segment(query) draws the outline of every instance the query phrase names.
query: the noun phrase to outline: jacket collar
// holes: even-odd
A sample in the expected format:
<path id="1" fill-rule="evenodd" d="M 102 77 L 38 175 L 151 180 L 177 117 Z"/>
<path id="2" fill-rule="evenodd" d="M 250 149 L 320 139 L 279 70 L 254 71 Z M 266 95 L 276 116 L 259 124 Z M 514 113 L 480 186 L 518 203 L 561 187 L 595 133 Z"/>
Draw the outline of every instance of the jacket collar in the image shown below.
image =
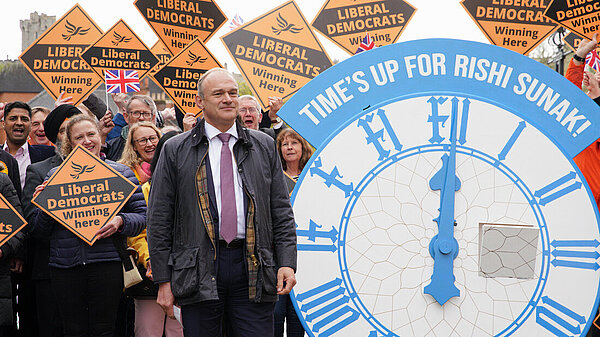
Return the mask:
<path id="1" fill-rule="evenodd" d="M 206 122 L 204 118 L 202 118 L 191 131 L 192 138 L 191 142 L 192 146 L 196 146 L 200 144 L 205 138 L 208 143 L 208 139 L 205 133 L 205 124 Z M 242 146 L 250 148 L 252 144 L 249 140 L 249 132 L 247 128 L 242 126 L 236 120 L 236 128 L 238 135 L 238 140 L 236 144 L 240 143 Z"/>

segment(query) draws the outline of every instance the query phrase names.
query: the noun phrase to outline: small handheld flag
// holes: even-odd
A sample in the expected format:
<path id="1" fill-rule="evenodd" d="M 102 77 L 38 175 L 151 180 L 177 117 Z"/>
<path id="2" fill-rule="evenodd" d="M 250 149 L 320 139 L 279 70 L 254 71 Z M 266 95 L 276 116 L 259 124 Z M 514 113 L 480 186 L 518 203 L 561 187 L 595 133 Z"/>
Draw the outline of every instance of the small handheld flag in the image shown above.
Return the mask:
<path id="1" fill-rule="evenodd" d="M 375 45 L 373 40 L 370 36 L 368 32 L 367 32 L 365 36 L 361 42 L 355 54 L 357 54 L 361 52 L 375 48 Z"/>
<path id="2" fill-rule="evenodd" d="M 586 55 L 586 59 L 585 60 L 586 64 L 597 72 L 600 71 L 600 58 L 596 50 L 592 50 L 591 52 Z"/>
<path id="3" fill-rule="evenodd" d="M 229 28 L 232 30 L 237 28 L 244 24 L 244 20 L 236 13 L 234 17 L 230 22 L 229 24 Z"/>
<path id="4" fill-rule="evenodd" d="M 137 70 L 105 70 L 105 75 L 106 93 L 116 93 L 139 92 L 140 90 L 140 84 L 138 72 Z"/>

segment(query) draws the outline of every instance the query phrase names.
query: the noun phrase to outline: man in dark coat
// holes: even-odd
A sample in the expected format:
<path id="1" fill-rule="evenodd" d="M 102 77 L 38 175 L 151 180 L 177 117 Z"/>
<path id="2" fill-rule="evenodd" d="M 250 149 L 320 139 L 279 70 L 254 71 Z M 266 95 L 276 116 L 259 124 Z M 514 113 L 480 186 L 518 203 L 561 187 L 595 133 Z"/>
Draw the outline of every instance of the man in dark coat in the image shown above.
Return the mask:
<path id="1" fill-rule="evenodd" d="M 30 107 L 27 103 L 16 101 L 7 104 L 4 109 L 4 130 L 6 134 L 6 143 L 1 147 L 7 152 L 15 158 L 18 163 L 21 188 L 25 186 L 26 170 L 29 165 L 46 159 L 55 155 L 55 149 L 53 146 L 41 145 L 32 145 L 28 144 L 27 139 L 31 129 L 31 120 L 32 112 Z M 19 299 L 16 309 L 19 313 L 20 325 L 20 332 L 24 335 L 37 335 L 38 328 L 35 317 L 35 304 L 33 286 L 31 279 L 31 266 L 25 261 L 18 259 L 14 261 L 18 264 L 14 269 L 17 271 L 13 276 L 13 286 Z M 31 251 L 28 251 L 26 242 L 24 247 L 25 251 L 26 260 Z"/>
<path id="2" fill-rule="evenodd" d="M 272 138 L 261 132 L 248 129 L 236 122 L 238 86 L 232 76 L 224 69 L 216 68 L 208 71 L 199 79 L 196 103 L 204 112 L 204 118 L 190 131 L 169 139 L 165 144 L 152 179 L 147 222 L 148 238 L 154 281 L 160 284 L 157 301 L 169 316 L 173 318 L 173 305 L 176 300 L 181 306 L 181 313 L 186 336 L 221 336 L 221 321 L 225 316 L 236 336 L 273 336 L 273 309 L 278 294 L 288 294 L 295 284 L 296 252 L 295 224 L 280 161 Z"/>
<path id="3" fill-rule="evenodd" d="M 32 163 L 41 161 L 54 155 L 55 153 L 54 147 L 43 145 L 31 145 L 26 142 L 31 128 L 31 116 L 32 112 L 30 106 L 24 102 L 16 101 L 7 104 L 4 109 L 4 130 L 6 134 L 6 142 L 3 146 L 3 150 L 11 154 L 17 161 L 19 165 L 21 188 L 25 183 L 26 168 Z"/>

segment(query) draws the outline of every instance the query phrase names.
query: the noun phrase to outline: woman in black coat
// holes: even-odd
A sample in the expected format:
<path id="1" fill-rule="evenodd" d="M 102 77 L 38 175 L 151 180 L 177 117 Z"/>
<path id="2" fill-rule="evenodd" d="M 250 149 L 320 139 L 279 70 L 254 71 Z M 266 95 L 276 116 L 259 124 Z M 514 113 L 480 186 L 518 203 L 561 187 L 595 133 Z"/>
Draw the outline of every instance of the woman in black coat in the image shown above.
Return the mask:
<path id="1" fill-rule="evenodd" d="M 107 222 L 96 234 L 97 240 L 91 246 L 60 224 L 47 214 L 39 211 L 35 220 L 32 235 L 37 236 L 50 235 L 50 252 L 49 259 L 51 286 L 56 296 L 65 336 L 113 336 L 120 296 L 123 288 L 123 280 L 122 263 L 112 237 L 113 235 L 132 236 L 138 235 L 145 227 L 146 204 L 140 186 L 131 197 L 116 216 Z M 79 115 L 70 120 L 66 128 L 66 134 L 62 149 L 65 157 L 79 144 L 93 154 L 101 158 L 101 139 L 96 121 L 85 115 Z M 133 172 L 127 166 L 107 160 L 105 162 L 137 186 L 138 181 Z M 43 189 L 44 185 L 36 187 L 34 197 Z M 54 168 L 48 174 L 47 179 L 59 168 Z"/>
<path id="2" fill-rule="evenodd" d="M 13 237 L 0 247 L 0 337 L 8 335 L 8 331 L 14 329 L 12 301 L 12 292 L 10 270 L 10 263 L 11 257 L 15 255 L 22 245 L 24 238 L 24 234 L 19 231 Z M 10 179 L 7 174 L 0 172 L 0 194 L 20 213 L 22 213 L 21 206 L 17 193 Z M 5 210 L 0 209 L 0 214 Z M 1 172 L 4 167 L 0 167 Z"/>

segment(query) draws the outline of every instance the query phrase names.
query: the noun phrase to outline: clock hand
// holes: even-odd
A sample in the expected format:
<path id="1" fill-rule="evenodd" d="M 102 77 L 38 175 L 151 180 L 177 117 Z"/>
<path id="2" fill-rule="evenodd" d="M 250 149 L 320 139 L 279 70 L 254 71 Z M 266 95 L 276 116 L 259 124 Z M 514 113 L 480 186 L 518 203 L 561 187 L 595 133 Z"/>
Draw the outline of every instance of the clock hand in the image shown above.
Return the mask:
<path id="1" fill-rule="evenodd" d="M 438 224 L 438 233 L 431 241 L 429 247 L 430 254 L 434 259 L 434 268 L 430 283 L 424 288 L 424 292 L 433 296 L 441 306 L 452 297 L 461 295 L 459 289 L 454 285 L 455 277 L 453 271 L 453 261 L 456 257 L 458 253 L 458 244 L 454 236 L 454 214 L 455 192 L 459 190 L 461 186 L 460 181 L 456 175 L 456 138 L 458 101 L 455 97 L 452 101 L 452 109 L 450 139 L 450 155 L 444 154 L 442 157 L 443 164 L 441 169 L 434 175 L 430 181 L 430 187 L 434 190 L 441 189 L 439 216 L 435 220 Z"/>

